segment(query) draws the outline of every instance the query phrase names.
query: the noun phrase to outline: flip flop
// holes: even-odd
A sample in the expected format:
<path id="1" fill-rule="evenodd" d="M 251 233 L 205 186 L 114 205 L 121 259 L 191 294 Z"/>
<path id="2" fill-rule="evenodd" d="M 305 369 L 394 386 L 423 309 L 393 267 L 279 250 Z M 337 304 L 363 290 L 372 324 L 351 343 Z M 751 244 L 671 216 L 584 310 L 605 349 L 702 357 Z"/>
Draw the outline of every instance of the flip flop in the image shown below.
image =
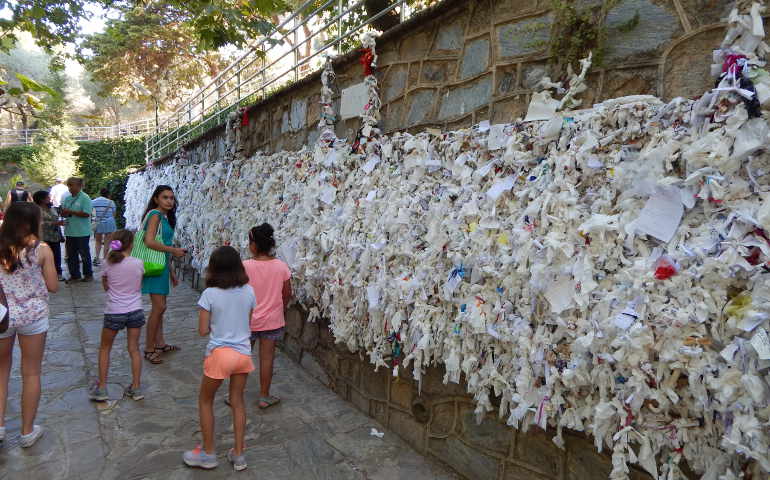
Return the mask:
<path id="1" fill-rule="evenodd" d="M 265 409 L 277 404 L 281 402 L 280 398 L 272 396 L 267 396 L 269 397 L 261 397 L 260 396 L 258 405 L 260 409 Z"/>
<path id="2" fill-rule="evenodd" d="M 160 354 L 156 351 L 152 350 L 154 351 L 146 351 L 144 352 L 144 356 L 145 360 L 146 360 L 153 364 L 160 364 L 164 361 L 160 358 Z"/>

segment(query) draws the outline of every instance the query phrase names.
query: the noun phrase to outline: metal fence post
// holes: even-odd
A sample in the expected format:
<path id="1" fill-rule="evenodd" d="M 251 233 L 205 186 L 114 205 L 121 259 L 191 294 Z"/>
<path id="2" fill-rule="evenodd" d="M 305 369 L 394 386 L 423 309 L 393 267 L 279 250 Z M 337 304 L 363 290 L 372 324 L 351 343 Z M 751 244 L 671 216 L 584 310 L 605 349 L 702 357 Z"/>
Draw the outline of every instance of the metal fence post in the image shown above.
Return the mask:
<path id="1" fill-rule="evenodd" d="M 342 47 L 341 38 L 343 34 L 343 16 L 342 18 L 343 10 L 343 0 L 338 0 L 337 11 L 338 18 L 337 25 L 337 35 L 336 46 L 338 55 L 342 55 Z"/>
<path id="2" fill-rule="evenodd" d="M 299 26 L 296 16 L 293 23 L 294 24 L 293 35 L 293 50 L 294 56 L 294 82 L 296 83 L 299 79 L 299 71 L 298 67 L 299 59 L 299 52 L 298 35 L 297 30 Z"/>

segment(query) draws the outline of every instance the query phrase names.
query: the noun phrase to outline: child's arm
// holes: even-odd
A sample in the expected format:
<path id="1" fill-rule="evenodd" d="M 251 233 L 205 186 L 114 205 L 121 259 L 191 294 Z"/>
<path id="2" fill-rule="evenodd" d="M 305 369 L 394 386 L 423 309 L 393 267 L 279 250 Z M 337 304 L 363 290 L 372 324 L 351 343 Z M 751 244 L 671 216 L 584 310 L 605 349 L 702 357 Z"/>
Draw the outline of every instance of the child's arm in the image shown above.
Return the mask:
<path id="1" fill-rule="evenodd" d="M 285 309 L 293 297 L 293 293 L 290 280 L 286 280 L 283 284 L 282 293 L 283 305 Z"/>
<path id="2" fill-rule="evenodd" d="M 108 291 L 108 282 L 107 275 L 105 272 L 102 276 L 101 281 L 104 291 Z"/>
<path id="3" fill-rule="evenodd" d="M 199 316 L 198 321 L 199 319 L 198 331 L 200 336 L 207 336 L 210 332 L 210 312 L 202 308 L 199 308 Z"/>

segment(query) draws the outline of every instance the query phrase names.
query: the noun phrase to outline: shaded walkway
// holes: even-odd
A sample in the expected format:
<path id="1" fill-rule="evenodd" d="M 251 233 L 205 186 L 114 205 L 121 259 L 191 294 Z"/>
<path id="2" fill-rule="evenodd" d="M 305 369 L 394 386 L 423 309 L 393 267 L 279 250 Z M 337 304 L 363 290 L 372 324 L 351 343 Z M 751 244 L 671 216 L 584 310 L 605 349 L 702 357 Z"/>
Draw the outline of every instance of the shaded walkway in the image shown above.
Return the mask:
<path id="1" fill-rule="evenodd" d="M 232 444 L 229 410 L 221 400 L 226 389 L 221 389 L 215 408 L 220 467 L 212 472 L 189 469 L 182 464 L 180 454 L 198 442 L 197 392 L 206 340 L 197 336 L 196 291 L 181 285 L 169 299 L 166 329 L 168 340 L 183 347 L 183 351 L 165 356 L 165 364 L 153 366 L 144 361 L 143 383 L 146 399 L 139 402 L 121 398 L 123 387 L 130 383 L 129 359 L 124 347 L 125 333 L 119 334 L 113 353 L 109 390 L 111 400 L 103 404 L 88 402 L 87 387 L 96 374 L 96 360 L 102 320 L 103 295 L 99 280 L 89 284 L 65 285 L 51 300 L 51 323 L 43 373 L 43 393 L 38 420 L 46 429 L 46 435 L 33 447 L 25 451 L 18 446 L 20 419 L 18 349 L 15 353 L 7 418 L 8 436 L 0 451 L 0 480 L 99 479 L 221 479 L 236 475 L 223 456 Z M 246 394 L 247 407 L 246 456 L 250 469 L 240 474 L 244 478 L 277 479 L 442 479 L 457 478 L 442 467 L 418 454 L 389 431 L 382 440 L 370 435 L 370 428 L 384 428 L 335 395 L 280 353 L 276 361 L 275 392 L 284 402 L 263 412 L 256 407 L 258 392 L 255 374 L 250 379 Z"/>

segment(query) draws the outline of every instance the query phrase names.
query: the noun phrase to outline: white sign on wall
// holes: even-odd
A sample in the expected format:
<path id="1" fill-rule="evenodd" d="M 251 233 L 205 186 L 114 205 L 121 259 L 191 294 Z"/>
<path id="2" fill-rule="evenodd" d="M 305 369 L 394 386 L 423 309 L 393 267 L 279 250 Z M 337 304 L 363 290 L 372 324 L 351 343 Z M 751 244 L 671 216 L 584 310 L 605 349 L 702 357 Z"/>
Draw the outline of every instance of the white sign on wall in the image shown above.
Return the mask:
<path id="1" fill-rule="evenodd" d="M 366 87 L 363 82 L 342 90 L 341 100 L 340 117 L 344 120 L 361 116 L 368 99 Z"/>

